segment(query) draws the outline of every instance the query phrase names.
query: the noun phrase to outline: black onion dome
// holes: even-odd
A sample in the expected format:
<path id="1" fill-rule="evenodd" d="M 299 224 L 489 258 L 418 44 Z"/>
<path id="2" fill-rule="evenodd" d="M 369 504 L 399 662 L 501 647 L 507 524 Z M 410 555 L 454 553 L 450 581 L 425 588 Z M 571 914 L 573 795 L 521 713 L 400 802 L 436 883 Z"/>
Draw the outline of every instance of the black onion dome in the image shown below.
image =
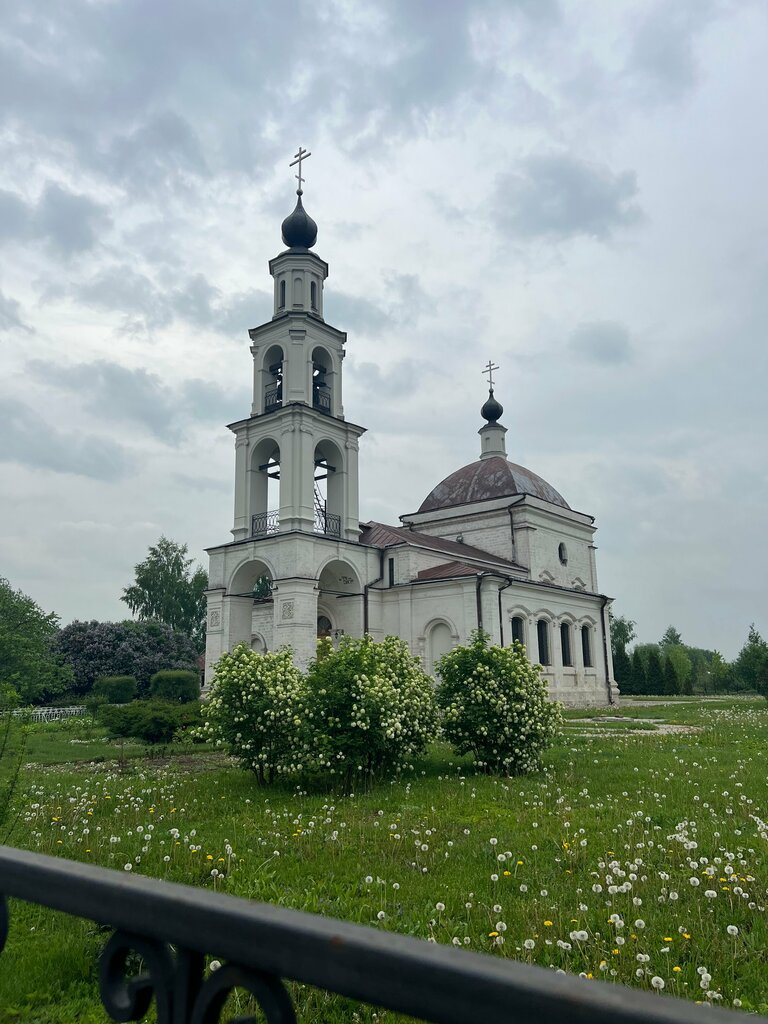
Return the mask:
<path id="1" fill-rule="evenodd" d="M 298 248 L 309 249 L 315 244 L 317 237 L 317 224 L 304 210 L 301 197 L 303 192 L 297 191 L 298 198 L 296 206 L 292 213 L 282 222 L 282 240 L 289 248 Z"/>
<path id="2" fill-rule="evenodd" d="M 489 391 L 489 396 L 481 409 L 481 416 L 490 423 L 496 423 L 500 418 L 503 413 L 503 408 L 499 402 L 495 399 L 492 387 Z"/>

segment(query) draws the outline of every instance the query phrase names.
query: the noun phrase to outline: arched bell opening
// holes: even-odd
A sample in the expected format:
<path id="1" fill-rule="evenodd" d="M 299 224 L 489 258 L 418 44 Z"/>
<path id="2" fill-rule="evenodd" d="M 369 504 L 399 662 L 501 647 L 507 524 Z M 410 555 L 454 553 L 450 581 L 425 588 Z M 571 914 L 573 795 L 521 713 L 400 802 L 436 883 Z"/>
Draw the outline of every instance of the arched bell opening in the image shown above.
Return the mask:
<path id="1" fill-rule="evenodd" d="M 272 599 L 273 573 L 271 567 L 263 560 L 251 560 L 240 565 L 233 574 L 227 588 L 226 598 L 229 608 L 229 650 L 243 643 L 262 652 L 272 647 L 273 615 L 273 603 Z M 254 640 L 259 637 L 263 646 L 254 646 Z"/>
<path id="2" fill-rule="evenodd" d="M 323 347 L 316 347 L 312 353 L 312 407 L 329 415 L 333 413 L 333 364 L 329 353 Z"/>
<path id="3" fill-rule="evenodd" d="M 264 355 L 261 372 L 263 397 L 263 410 L 265 414 L 282 407 L 283 399 L 284 351 L 279 345 L 272 345 Z"/>
<path id="4" fill-rule="evenodd" d="M 345 635 L 358 636 L 362 634 L 362 618 L 363 587 L 356 569 L 349 563 L 339 559 L 333 559 L 324 566 L 318 578 L 318 636 L 321 636 L 320 628 L 321 620 L 324 627 L 331 630 L 323 635 L 330 635 L 335 642 Z"/>
<path id="5" fill-rule="evenodd" d="M 250 534 L 254 537 L 261 537 L 276 533 L 279 529 L 280 489 L 280 447 L 274 439 L 265 438 L 252 450 L 249 478 Z"/>
<path id="6" fill-rule="evenodd" d="M 329 440 L 325 440 L 316 445 L 314 456 L 314 529 L 316 533 L 337 537 L 342 537 L 343 519 L 344 467 L 342 453 L 336 444 Z"/>

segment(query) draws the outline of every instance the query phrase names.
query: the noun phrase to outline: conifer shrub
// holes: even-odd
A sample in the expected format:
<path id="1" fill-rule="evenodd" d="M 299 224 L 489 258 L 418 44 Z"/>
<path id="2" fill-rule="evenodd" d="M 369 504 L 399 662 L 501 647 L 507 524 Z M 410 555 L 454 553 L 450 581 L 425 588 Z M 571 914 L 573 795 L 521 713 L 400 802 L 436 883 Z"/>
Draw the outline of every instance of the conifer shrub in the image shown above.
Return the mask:
<path id="1" fill-rule="evenodd" d="M 561 705 L 548 699 L 546 685 L 540 674 L 540 666 L 531 664 L 522 645 L 515 641 L 509 648 L 490 645 L 490 636 L 478 629 L 471 634 L 468 645 L 456 647 L 439 660 L 437 670 L 440 680 L 437 690 L 437 702 L 442 711 L 444 735 L 459 755 L 472 754 L 476 767 L 489 773 L 524 774 L 541 767 L 541 755 L 557 736 L 562 719 Z"/>
<path id="2" fill-rule="evenodd" d="M 347 784 L 398 771 L 414 757 L 422 753 L 436 734 L 437 720 L 433 683 L 404 641 L 391 635 L 379 643 L 367 635 L 358 639 L 343 637 L 335 650 L 329 638 L 319 639 L 317 657 L 310 665 L 307 678 L 309 727 L 315 767 L 343 780 Z"/>
<path id="3" fill-rule="evenodd" d="M 137 689 L 137 681 L 135 677 L 130 675 L 119 675 L 115 676 L 101 676 L 95 681 L 92 692 L 94 698 L 103 698 L 103 702 L 113 704 L 126 704 L 136 699 Z"/>
<path id="4" fill-rule="evenodd" d="M 153 698 L 178 703 L 185 703 L 199 699 L 200 693 L 199 675 L 195 671 L 179 669 L 157 671 L 150 679 L 150 693 Z"/>
<path id="5" fill-rule="evenodd" d="M 245 767 L 255 773 L 262 784 L 273 781 L 276 776 L 301 770 L 305 762 L 307 743 L 305 732 L 306 698 L 304 677 L 293 663 L 290 649 L 260 654 L 252 650 L 245 644 L 240 644 L 230 653 L 223 654 L 216 666 L 210 696 L 203 708 L 204 723 L 200 733 L 203 738 L 223 747 Z"/>
<path id="6" fill-rule="evenodd" d="M 123 705 L 103 705 L 96 710 L 97 718 L 108 730 L 113 737 L 133 737 L 149 744 L 170 743 L 178 732 L 193 730 L 201 726 L 201 705 L 199 701 L 179 704 L 155 700 L 139 700 Z"/>

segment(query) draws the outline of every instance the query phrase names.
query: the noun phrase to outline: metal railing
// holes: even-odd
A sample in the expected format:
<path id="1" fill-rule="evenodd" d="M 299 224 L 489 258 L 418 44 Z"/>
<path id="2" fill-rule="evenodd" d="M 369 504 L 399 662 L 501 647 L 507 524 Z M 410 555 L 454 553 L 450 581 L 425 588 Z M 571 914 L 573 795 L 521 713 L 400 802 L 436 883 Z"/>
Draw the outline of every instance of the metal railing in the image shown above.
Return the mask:
<path id="1" fill-rule="evenodd" d="M 279 511 L 272 511 L 253 515 L 251 516 L 251 537 L 265 536 L 277 533 L 279 529 Z"/>
<path id="2" fill-rule="evenodd" d="M 31 722 L 54 722 L 66 718 L 85 714 L 86 710 L 85 704 L 80 706 L 54 707 L 29 707 L 16 709 L 13 713 L 16 716 L 22 717 Z"/>
<path id="3" fill-rule="evenodd" d="M 264 412 L 270 412 L 278 408 L 282 407 L 282 388 L 281 384 L 273 384 L 266 387 L 264 393 Z"/>
<path id="4" fill-rule="evenodd" d="M 295 1024 L 297 1016 L 285 981 L 297 982 L 436 1024 L 464 1024 L 513 1021 L 518 1024 L 692 1024 L 734 1024 L 743 1019 L 735 1011 L 707 1007 L 599 981 L 588 981 L 508 959 L 461 950 L 394 933 L 186 886 L 0 846 L 0 949 L 4 945 L 9 925 L 7 896 L 93 921 L 114 931 L 99 958 L 100 996 L 105 1010 L 116 1021 L 140 1020 L 155 999 L 158 1024 L 217 1024 L 227 996 L 236 987 L 251 992 L 269 1024 Z M 127 978 L 125 966 L 139 955 L 144 973 Z M 216 956 L 222 964 L 216 971 L 206 971 L 206 956 Z"/>
<path id="5" fill-rule="evenodd" d="M 330 390 L 326 387 L 323 388 L 313 387 L 313 407 L 322 412 L 329 414 L 331 413 L 331 395 Z"/>
<path id="6" fill-rule="evenodd" d="M 341 536 L 341 516 L 336 514 L 330 513 L 322 509 L 315 508 L 314 523 L 314 532 L 340 538 Z"/>

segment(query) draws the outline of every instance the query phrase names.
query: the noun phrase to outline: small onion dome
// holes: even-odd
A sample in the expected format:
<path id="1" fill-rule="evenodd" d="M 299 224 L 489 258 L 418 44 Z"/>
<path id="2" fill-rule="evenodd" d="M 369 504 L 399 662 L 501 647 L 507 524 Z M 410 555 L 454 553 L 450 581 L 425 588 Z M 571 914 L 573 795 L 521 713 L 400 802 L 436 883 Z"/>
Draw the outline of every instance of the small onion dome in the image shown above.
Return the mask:
<path id="1" fill-rule="evenodd" d="M 488 398 L 481 409 L 481 416 L 490 423 L 496 423 L 500 418 L 503 413 L 503 408 L 499 402 L 495 399 L 493 389 L 490 388 Z"/>
<path id="2" fill-rule="evenodd" d="M 305 211 L 302 204 L 302 190 L 297 190 L 298 197 L 296 206 L 292 213 L 282 222 L 282 240 L 290 248 L 310 249 L 315 243 L 317 238 L 317 224 Z"/>

